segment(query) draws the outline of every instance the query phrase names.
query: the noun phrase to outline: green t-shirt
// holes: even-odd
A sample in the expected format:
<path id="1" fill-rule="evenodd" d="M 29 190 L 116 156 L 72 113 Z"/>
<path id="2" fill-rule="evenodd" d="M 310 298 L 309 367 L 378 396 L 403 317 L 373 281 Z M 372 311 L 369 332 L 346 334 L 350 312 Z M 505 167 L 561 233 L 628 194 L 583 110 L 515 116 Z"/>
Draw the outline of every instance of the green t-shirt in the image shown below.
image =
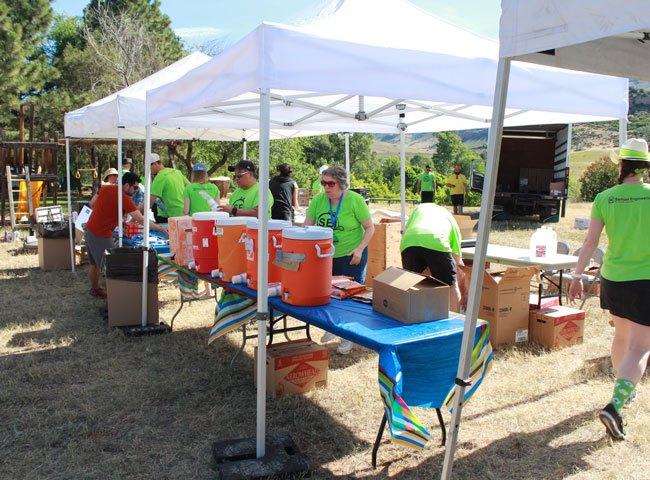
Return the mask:
<path id="1" fill-rule="evenodd" d="M 403 234 L 400 245 L 400 251 L 404 251 L 407 247 L 421 247 L 436 251 L 452 253 L 461 256 L 461 237 L 459 228 L 457 222 L 449 212 L 444 208 L 435 204 L 426 203 L 420 205 L 414 210 L 406 224 L 406 232 Z"/>
<path id="2" fill-rule="evenodd" d="M 183 216 L 184 201 L 183 194 L 187 181 L 181 172 L 172 168 L 163 168 L 156 176 L 151 185 L 151 195 L 155 195 L 161 199 L 165 207 L 164 212 L 160 212 L 161 216 L 172 217 Z"/>
<path id="3" fill-rule="evenodd" d="M 199 212 L 208 212 L 212 210 L 208 202 L 200 192 L 206 192 L 210 198 L 214 199 L 218 198 L 220 191 L 214 184 L 210 183 L 200 184 L 202 183 L 191 183 L 185 187 L 184 194 L 183 193 L 184 198 L 189 198 L 190 202 L 190 210 L 189 215 Z M 219 203 L 217 199 L 217 203 Z"/>
<path id="4" fill-rule="evenodd" d="M 365 230 L 360 223 L 371 218 L 369 210 L 362 196 L 354 192 L 348 191 L 341 202 L 338 214 L 336 214 L 338 203 L 337 201 L 332 202 L 332 215 L 336 217 L 336 224 L 334 228 L 334 234 L 335 258 L 346 256 L 361 243 Z M 332 218 L 330 214 L 330 207 L 329 200 L 325 192 L 321 192 L 313 198 L 306 212 L 306 216 L 314 220 L 316 226 L 332 228 Z"/>
<path id="5" fill-rule="evenodd" d="M 592 206 L 591 218 L 602 220 L 609 240 L 601 271 L 603 277 L 611 281 L 622 281 L 645 280 L 650 279 L 650 184 L 638 184 L 636 185 L 618 185 L 599 193 L 596 197 Z"/>
<path id="6" fill-rule="evenodd" d="M 229 203 L 230 205 L 239 209 L 251 209 L 257 207 L 259 204 L 259 183 L 256 183 L 248 189 L 237 188 L 230 197 Z M 274 202 L 273 195 L 269 189 L 269 219 L 271 215 L 271 208 Z"/>
<path id="7" fill-rule="evenodd" d="M 434 191 L 433 185 L 435 181 L 435 175 L 432 173 L 428 173 L 424 172 L 418 175 L 418 180 L 420 180 L 420 191 Z"/>
<path id="8" fill-rule="evenodd" d="M 314 196 L 317 194 L 314 192 L 322 192 L 323 190 L 323 188 L 321 184 L 321 179 L 320 177 L 312 183 L 312 195 Z"/>

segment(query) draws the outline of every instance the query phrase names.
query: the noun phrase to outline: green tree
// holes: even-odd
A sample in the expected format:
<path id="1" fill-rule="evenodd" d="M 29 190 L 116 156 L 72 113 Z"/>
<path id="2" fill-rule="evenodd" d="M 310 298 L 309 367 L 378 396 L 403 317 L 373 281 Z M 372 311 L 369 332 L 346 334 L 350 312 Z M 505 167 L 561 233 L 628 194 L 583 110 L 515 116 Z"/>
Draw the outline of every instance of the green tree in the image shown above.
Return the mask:
<path id="1" fill-rule="evenodd" d="M 580 186 L 580 197 L 584 200 L 590 202 L 594 200 L 597 194 L 617 184 L 617 180 L 619 175 L 617 165 L 612 162 L 608 157 L 603 157 L 589 165 L 579 180 Z"/>
<path id="2" fill-rule="evenodd" d="M 0 49 L 3 53 L 2 60 L 2 73 L 0 73 L 0 120 L 3 125 L 12 121 L 16 124 L 15 112 L 28 96 L 40 91 L 48 80 L 55 76 L 55 72 L 49 64 L 41 48 L 45 39 L 45 34 L 53 17 L 53 13 L 48 0 L 12 0 L 0 2 Z"/>
<path id="3" fill-rule="evenodd" d="M 437 150 L 433 157 L 434 166 L 436 171 L 446 175 L 450 175 L 455 165 L 460 165 L 464 174 L 469 175 L 471 160 L 480 158 L 480 156 L 463 144 L 460 137 L 452 132 L 440 132 L 432 134 L 438 139 Z"/>

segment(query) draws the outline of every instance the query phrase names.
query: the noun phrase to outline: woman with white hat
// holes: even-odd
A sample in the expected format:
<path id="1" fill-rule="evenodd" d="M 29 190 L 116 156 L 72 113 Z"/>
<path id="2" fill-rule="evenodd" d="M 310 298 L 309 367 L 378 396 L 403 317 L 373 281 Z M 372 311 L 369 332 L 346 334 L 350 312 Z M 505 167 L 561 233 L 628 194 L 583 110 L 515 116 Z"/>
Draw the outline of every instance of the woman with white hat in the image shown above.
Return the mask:
<path id="1" fill-rule="evenodd" d="M 598 415 L 612 439 L 621 440 L 625 438 L 621 410 L 627 400 L 633 398 L 633 392 L 644 373 L 650 352 L 650 185 L 643 182 L 643 175 L 650 167 L 650 158 L 646 141 L 642 139 L 629 139 L 621 146 L 619 154 L 619 184 L 598 194 L 595 199 L 592 208 L 590 226 L 582 247 L 574 277 L 569 289 L 569 298 L 571 302 L 582 296 L 583 286 L 580 278 L 598 244 L 601 232 L 605 226 L 609 242 L 601 269 L 601 287 L 600 298 L 601 308 L 609 310 L 614 322 L 615 330 L 611 353 L 616 382 L 611 400 Z"/>

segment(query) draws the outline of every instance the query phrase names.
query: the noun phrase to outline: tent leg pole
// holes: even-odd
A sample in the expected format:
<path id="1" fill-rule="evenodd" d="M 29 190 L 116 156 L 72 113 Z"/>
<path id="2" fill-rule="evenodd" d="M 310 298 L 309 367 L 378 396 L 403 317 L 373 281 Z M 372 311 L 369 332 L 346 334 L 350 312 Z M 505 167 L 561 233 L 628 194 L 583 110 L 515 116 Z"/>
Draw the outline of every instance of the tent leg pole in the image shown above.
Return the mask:
<path id="1" fill-rule="evenodd" d="M 346 170 L 348 173 L 348 178 L 350 178 L 350 142 L 349 133 L 345 133 L 344 135 L 345 141 L 345 162 L 346 162 L 345 166 Z"/>
<path id="2" fill-rule="evenodd" d="M 405 190 L 406 186 L 405 181 L 405 129 L 400 127 L 402 121 L 400 118 L 400 123 L 398 127 L 400 131 L 400 184 L 401 188 L 400 199 L 401 225 L 401 230 L 403 233 L 405 229 L 406 217 L 406 209 Z M 400 112 L 400 116 L 402 116 L 404 112 Z"/>
<path id="3" fill-rule="evenodd" d="M 146 125 L 145 150 L 145 197 L 143 210 L 144 214 L 143 237 L 143 261 L 142 284 L 142 319 L 141 326 L 144 328 L 147 324 L 147 317 L 148 295 L 147 289 L 148 285 L 148 265 L 149 229 L 150 231 L 149 220 L 150 192 L 150 177 L 151 167 L 150 160 L 152 144 L 151 129 L 151 125 Z M 120 196 L 122 192 L 118 192 Z"/>
<path id="4" fill-rule="evenodd" d="M 482 284 L 488 237 L 491 226 L 491 219 L 495 193 L 502 134 L 510 67 L 510 59 L 500 59 L 498 65 L 491 125 L 489 129 L 488 144 L 488 155 L 486 163 L 486 172 L 479 221 L 479 227 L 470 283 L 464 331 L 457 375 L 457 379 L 464 379 L 468 376 L 474 342 Z M 450 429 L 441 478 L 447 480 L 451 478 L 451 474 L 462 412 L 462 405 L 465 393 L 465 387 L 457 384 L 456 388 Z"/>
<path id="5" fill-rule="evenodd" d="M 117 158 L 118 181 L 118 192 L 122 192 L 123 185 L 122 174 L 122 128 L 118 126 L 117 133 L 117 152 L 118 160 Z M 123 209 L 122 200 L 122 196 L 118 194 L 118 240 L 119 238 L 118 246 L 121 247 L 123 246 L 123 217 L 122 213 Z"/>
<path id="6" fill-rule="evenodd" d="M 69 144 L 69 139 L 66 138 L 66 171 L 67 193 L 68 212 L 69 230 L 70 241 L 71 261 L 71 267 L 73 274 L 75 271 L 75 259 L 74 236 L 73 218 L 72 214 L 71 205 L 71 188 L 70 167 Z M 9 189 L 9 193 L 11 196 L 11 189 Z"/>
<path id="7" fill-rule="evenodd" d="M 266 453 L 266 432 L 265 427 L 266 405 L 266 343 L 268 311 L 268 262 L 258 262 L 258 287 L 257 309 L 258 332 L 257 392 L 256 458 L 263 458 Z M 268 188 L 269 180 L 270 123 L 270 94 L 268 88 L 262 88 L 260 94 L 260 123 L 259 156 L 259 183 L 263 186 L 259 191 L 259 200 L 258 217 L 259 221 L 258 234 L 259 241 L 258 248 L 258 258 L 266 258 L 268 254 L 268 242 L 269 192 Z"/>

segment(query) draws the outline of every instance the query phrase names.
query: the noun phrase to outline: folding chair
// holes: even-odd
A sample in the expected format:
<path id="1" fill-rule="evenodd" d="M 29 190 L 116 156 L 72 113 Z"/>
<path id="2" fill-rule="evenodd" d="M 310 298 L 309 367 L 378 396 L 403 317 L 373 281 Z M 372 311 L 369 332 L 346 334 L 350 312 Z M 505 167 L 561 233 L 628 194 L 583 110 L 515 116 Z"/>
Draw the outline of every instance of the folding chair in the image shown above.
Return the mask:
<path id="1" fill-rule="evenodd" d="M 599 246 L 594 251 L 591 257 L 593 264 L 584 269 L 590 273 L 588 274 L 584 273 L 580 276 L 582 280 L 584 289 L 583 292 L 583 299 L 579 309 L 583 309 L 587 299 L 591 296 L 599 296 L 599 294 L 593 293 L 595 286 L 600 286 L 600 272 L 603 260 L 604 252 Z M 565 274 L 567 278 L 572 279 L 577 275 L 570 273 Z M 573 255 L 575 256 L 579 256 L 581 248 L 578 248 Z"/>
<path id="2" fill-rule="evenodd" d="M 546 296 L 549 296 L 549 292 L 553 291 L 552 287 L 558 288 L 561 305 L 561 288 L 562 280 L 559 270 L 546 270 L 541 272 L 541 278 L 548 280 L 548 284 L 546 287 Z M 557 254 L 569 254 L 570 250 L 569 244 L 564 241 L 557 241 Z M 539 284 L 538 299 L 538 305 L 541 306 L 542 290 L 542 283 Z"/>

